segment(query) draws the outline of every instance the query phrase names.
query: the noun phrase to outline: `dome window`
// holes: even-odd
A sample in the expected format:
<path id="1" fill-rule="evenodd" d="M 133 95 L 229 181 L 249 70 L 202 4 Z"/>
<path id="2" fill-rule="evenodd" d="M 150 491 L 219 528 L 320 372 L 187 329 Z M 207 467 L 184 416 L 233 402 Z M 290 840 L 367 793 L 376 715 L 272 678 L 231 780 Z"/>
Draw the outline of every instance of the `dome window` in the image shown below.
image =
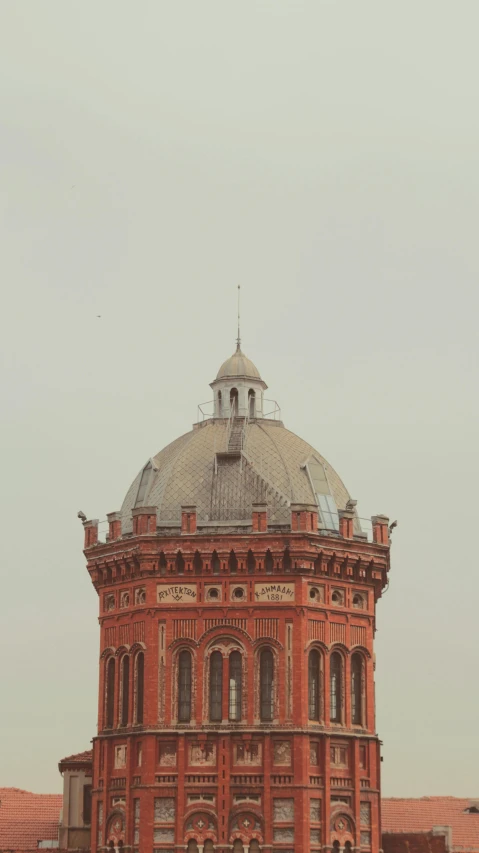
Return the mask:
<path id="1" fill-rule="evenodd" d="M 139 506 L 142 504 L 145 497 L 150 478 L 152 467 L 151 461 L 149 461 L 142 471 L 140 482 L 136 499 L 135 506 Z"/>

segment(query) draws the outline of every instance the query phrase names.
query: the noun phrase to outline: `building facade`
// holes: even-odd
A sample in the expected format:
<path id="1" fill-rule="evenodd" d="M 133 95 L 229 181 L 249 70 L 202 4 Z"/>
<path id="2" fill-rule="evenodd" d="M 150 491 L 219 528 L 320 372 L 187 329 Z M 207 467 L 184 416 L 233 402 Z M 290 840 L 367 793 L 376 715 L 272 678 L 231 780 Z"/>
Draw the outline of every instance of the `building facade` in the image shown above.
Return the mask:
<path id="1" fill-rule="evenodd" d="M 84 521 L 87 567 L 99 596 L 101 633 L 98 733 L 93 745 L 92 850 L 121 846 L 140 852 L 286 853 L 344 849 L 378 853 L 380 846 L 380 754 L 375 726 L 374 661 L 375 606 L 387 582 L 389 563 L 388 518 L 373 517 L 370 536 L 362 528 L 355 504 L 335 471 L 313 447 L 283 427 L 278 407 L 263 398 L 267 387 L 238 344 L 235 354 L 223 364 L 213 384 L 213 413 L 144 464 L 118 512 L 109 513 L 106 541 L 100 541 L 97 520 Z"/>

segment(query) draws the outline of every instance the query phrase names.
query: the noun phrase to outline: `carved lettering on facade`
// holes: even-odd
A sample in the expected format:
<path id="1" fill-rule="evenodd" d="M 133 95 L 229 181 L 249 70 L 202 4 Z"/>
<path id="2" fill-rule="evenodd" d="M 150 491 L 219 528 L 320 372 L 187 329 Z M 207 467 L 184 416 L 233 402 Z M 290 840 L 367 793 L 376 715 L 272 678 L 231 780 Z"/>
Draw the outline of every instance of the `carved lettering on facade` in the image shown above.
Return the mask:
<path id="1" fill-rule="evenodd" d="M 294 602 L 295 596 L 295 587 L 293 583 L 255 583 L 255 600 L 258 602 L 268 602 L 272 601 L 279 602 Z"/>
<path id="2" fill-rule="evenodd" d="M 191 584 L 163 585 L 157 585 L 157 600 L 159 604 L 168 603 L 176 603 L 180 602 L 187 603 L 196 603 L 197 599 L 197 584 Z"/>

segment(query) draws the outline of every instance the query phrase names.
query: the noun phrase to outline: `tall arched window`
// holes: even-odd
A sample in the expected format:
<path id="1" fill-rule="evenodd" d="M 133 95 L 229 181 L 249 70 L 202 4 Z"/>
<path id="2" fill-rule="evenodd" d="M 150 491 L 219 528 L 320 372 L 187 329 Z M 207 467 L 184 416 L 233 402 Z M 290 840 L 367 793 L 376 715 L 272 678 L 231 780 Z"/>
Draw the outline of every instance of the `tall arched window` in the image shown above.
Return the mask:
<path id="1" fill-rule="evenodd" d="M 178 718 L 180 722 L 189 722 L 191 718 L 191 700 L 192 668 L 191 655 L 189 651 L 183 650 L 179 656 L 178 681 Z"/>
<path id="2" fill-rule="evenodd" d="M 223 415 L 222 414 L 222 395 L 221 391 L 218 391 L 217 399 L 218 405 L 218 416 L 220 419 Z"/>
<path id="3" fill-rule="evenodd" d="M 234 650 L 229 657 L 229 721 L 239 722 L 241 718 L 242 692 L 242 658 L 240 652 Z"/>
<path id="4" fill-rule="evenodd" d="M 247 555 L 247 570 L 249 574 L 253 574 L 255 570 L 256 562 L 254 555 L 251 549 L 249 549 Z"/>
<path id="5" fill-rule="evenodd" d="M 120 721 L 122 726 L 128 725 L 129 709 L 129 682 L 130 662 L 129 657 L 126 653 L 122 658 L 121 665 L 121 702 Z"/>
<path id="6" fill-rule="evenodd" d="M 319 721 L 320 717 L 320 652 L 316 649 L 312 649 L 309 654 L 308 669 L 308 707 L 309 705 L 308 715 L 309 719 Z"/>
<path id="7" fill-rule="evenodd" d="M 196 550 L 194 556 L 193 561 L 193 565 L 194 571 L 196 575 L 200 575 L 202 574 L 203 562 L 200 554 L 198 550 Z"/>
<path id="8" fill-rule="evenodd" d="M 214 550 L 211 559 L 211 564 L 212 572 L 215 576 L 220 574 L 220 560 L 216 550 Z"/>
<path id="9" fill-rule="evenodd" d="M 249 417 L 251 418 L 255 418 L 255 391 L 251 388 L 248 393 L 249 413 Z"/>
<path id="10" fill-rule="evenodd" d="M 183 575 L 184 573 L 185 566 L 185 562 L 181 552 L 180 549 L 177 553 L 176 558 L 176 570 L 178 575 Z"/>
<path id="11" fill-rule="evenodd" d="M 286 548 L 283 555 L 283 570 L 286 572 L 290 572 L 292 568 L 292 560 L 290 554 L 289 548 Z"/>
<path id="12" fill-rule="evenodd" d="M 144 719 L 144 654 L 140 652 L 136 655 L 135 662 L 135 722 L 138 724 L 142 724 Z"/>
<path id="13" fill-rule="evenodd" d="M 266 574 L 272 574 L 274 570 L 274 562 L 273 557 L 270 550 L 268 549 L 265 556 L 265 568 Z"/>
<path id="14" fill-rule="evenodd" d="M 362 670 L 362 656 L 356 653 L 352 656 L 351 663 L 351 715 L 352 723 L 358 725 L 362 724 Z"/>
<path id="15" fill-rule="evenodd" d="M 212 653 L 210 660 L 210 721 L 218 722 L 222 720 L 222 693 L 223 671 L 223 657 L 221 652 L 216 651 Z"/>
<path id="16" fill-rule="evenodd" d="M 230 574 L 237 574 L 238 565 L 238 561 L 235 554 L 234 550 L 233 549 L 230 553 L 229 558 L 229 568 Z"/>
<path id="17" fill-rule="evenodd" d="M 262 721 L 272 721 L 273 717 L 273 691 L 274 669 L 274 658 L 271 649 L 265 649 L 261 652 L 260 661 L 260 717 Z"/>
<path id="18" fill-rule="evenodd" d="M 232 388 L 230 392 L 230 403 L 231 413 L 234 418 L 238 415 L 238 391 L 236 388 Z"/>
<path id="19" fill-rule="evenodd" d="M 330 658 L 330 718 L 331 722 L 341 722 L 341 702 L 342 680 L 342 659 L 339 652 L 333 652 Z"/>
<path id="20" fill-rule="evenodd" d="M 115 660 L 112 656 L 108 661 L 106 669 L 106 682 L 105 686 L 106 692 L 105 700 L 106 718 L 106 728 L 112 728 L 114 724 L 114 717 L 115 673 Z"/>

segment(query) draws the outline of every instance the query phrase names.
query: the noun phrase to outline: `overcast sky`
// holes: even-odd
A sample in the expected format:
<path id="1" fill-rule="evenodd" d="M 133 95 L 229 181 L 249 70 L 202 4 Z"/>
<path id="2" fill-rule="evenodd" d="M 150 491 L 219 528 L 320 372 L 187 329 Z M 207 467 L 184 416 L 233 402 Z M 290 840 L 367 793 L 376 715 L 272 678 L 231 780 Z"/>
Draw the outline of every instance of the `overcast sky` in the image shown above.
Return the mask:
<path id="1" fill-rule="evenodd" d="M 285 425 L 313 444 L 339 472 L 364 517 L 381 511 L 399 522 L 393 536 L 390 586 L 377 608 L 377 728 L 383 743 L 383 794 L 478 796 L 478 572 L 475 552 L 478 510 L 478 327 L 479 113 L 477 106 L 479 5 L 477 0 L 378 2 L 175 0 L 101 0 L 0 0 L 1 329 L 2 371 L 1 497 L 2 637 L 0 736 L 0 784 L 53 793 L 62 789 L 57 760 L 88 747 L 96 729 L 98 662 L 97 596 L 86 572 L 78 510 L 101 519 L 120 507 L 130 482 L 147 459 L 191 426 L 222 361 L 234 351 L 236 284 L 243 284 L 243 346 L 280 404 Z"/>

